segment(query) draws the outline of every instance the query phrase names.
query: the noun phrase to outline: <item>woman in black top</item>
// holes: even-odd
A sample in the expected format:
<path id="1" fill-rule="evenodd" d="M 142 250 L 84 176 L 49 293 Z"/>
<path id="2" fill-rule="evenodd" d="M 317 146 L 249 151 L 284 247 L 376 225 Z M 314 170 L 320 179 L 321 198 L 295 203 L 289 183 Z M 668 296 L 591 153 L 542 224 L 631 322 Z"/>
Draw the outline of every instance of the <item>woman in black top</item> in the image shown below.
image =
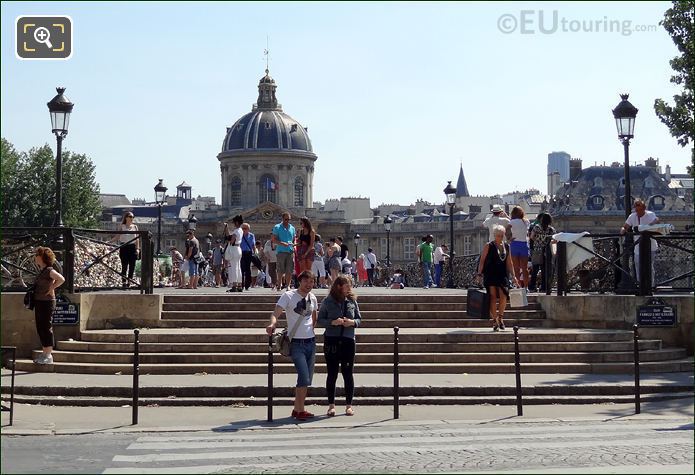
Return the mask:
<path id="1" fill-rule="evenodd" d="M 36 329 L 40 339 L 42 347 L 42 355 L 36 358 L 35 363 L 40 364 L 53 364 L 53 359 L 52 354 L 54 342 L 52 324 L 52 317 L 56 307 L 56 302 L 55 289 L 61 286 L 66 279 L 52 267 L 56 261 L 55 255 L 51 249 L 47 247 L 38 247 L 35 252 L 35 263 L 40 271 L 35 280 L 34 294 L 35 304 L 34 308 Z"/>
<path id="2" fill-rule="evenodd" d="M 311 223 L 307 217 L 302 217 L 300 220 L 302 228 L 298 236 L 297 251 L 296 255 L 299 265 L 299 273 L 306 271 L 311 271 L 314 258 L 314 250 L 315 232 Z"/>
<path id="3" fill-rule="evenodd" d="M 500 225 L 493 226 L 494 240 L 484 247 L 479 263 L 478 276 L 483 278 L 483 282 L 489 297 L 490 320 L 493 326 L 493 331 L 505 330 L 503 318 L 509 293 L 510 279 L 515 285 L 519 285 L 514 274 L 509 245 L 504 242 L 506 229 Z M 497 301 L 499 301 L 499 311 L 497 307 Z"/>

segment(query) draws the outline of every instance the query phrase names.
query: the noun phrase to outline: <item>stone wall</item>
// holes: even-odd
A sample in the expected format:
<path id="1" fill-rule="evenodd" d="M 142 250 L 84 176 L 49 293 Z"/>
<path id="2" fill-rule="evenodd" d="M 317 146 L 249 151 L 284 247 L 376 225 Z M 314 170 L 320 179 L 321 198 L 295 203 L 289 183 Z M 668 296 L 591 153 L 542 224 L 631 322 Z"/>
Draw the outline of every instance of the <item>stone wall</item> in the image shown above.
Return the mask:
<path id="1" fill-rule="evenodd" d="M 120 293 L 83 293 L 79 294 L 65 294 L 70 301 L 79 305 L 80 321 L 78 325 L 58 325 L 53 327 L 56 341 L 70 338 L 79 339 L 81 330 L 91 330 L 121 328 L 125 329 L 138 328 L 157 327 L 159 323 L 163 299 L 161 295 L 130 294 Z M 0 306 L 1 338 L 2 346 L 16 346 L 19 357 L 31 357 L 31 350 L 41 348 L 36 331 L 33 311 L 25 309 L 23 303 L 24 293 L 3 293 Z"/>
<path id="2" fill-rule="evenodd" d="M 617 295 L 572 295 L 560 297 L 551 295 L 537 295 L 537 299 L 546 313 L 546 317 L 551 327 L 589 328 L 602 329 L 632 329 L 636 319 L 637 306 L 645 305 L 650 297 L 627 296 Z M 686 348 L 689 355 L 693 355 L 694 349 L 694 303 L 692 294 L 683 296 L 659 296 L 667 305 L 671 305 L 676 308 L 678 323 L 675 327 L 646 327 L 639 330 L 642 338 L 662 339 L 664 346 L 676 346 Z"/>

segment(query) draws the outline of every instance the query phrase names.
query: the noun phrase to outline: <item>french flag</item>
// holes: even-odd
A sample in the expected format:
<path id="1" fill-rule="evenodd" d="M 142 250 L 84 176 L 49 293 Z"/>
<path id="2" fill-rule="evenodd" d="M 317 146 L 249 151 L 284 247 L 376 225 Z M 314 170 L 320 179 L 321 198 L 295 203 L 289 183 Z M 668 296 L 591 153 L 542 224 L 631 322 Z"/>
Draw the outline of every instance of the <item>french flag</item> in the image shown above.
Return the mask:
<path id="1" fill-rule="evenodd" d="M 278 189 L 278 184 L 273 181 L 269 179 L 266 179 L 266 184 L 267 190 L 273 190 L 273 191 Z"/>

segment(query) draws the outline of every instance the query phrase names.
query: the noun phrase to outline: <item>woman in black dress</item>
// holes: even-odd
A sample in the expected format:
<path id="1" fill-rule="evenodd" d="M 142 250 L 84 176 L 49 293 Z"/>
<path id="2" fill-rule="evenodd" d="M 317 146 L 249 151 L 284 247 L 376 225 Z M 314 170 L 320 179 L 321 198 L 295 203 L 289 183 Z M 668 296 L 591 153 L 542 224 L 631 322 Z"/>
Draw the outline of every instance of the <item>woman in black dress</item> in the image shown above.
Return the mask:
<path id="1" fill-rule="evenodd" d="M 511 258 L 509 245 L 504 240 L 506 229 L 500 225 L 493 226 L 494 240 L 484 247 L 481 256 L 478 269 L 478 277 L 483 277 L 483 282 L 489 297 L 490 318 L 494 331 L 504 330 L 504 313 L 509 294 L 510 281 L 518 285 L 514 272 Z M 499 301 L 499 309 L 496 307 Z"/>

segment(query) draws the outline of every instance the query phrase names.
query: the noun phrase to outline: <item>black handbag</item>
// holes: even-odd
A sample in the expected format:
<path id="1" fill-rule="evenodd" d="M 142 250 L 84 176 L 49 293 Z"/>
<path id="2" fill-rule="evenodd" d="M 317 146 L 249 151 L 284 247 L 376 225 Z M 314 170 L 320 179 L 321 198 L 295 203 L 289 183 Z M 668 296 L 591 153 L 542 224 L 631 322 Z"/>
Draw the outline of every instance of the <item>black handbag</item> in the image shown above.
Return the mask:
<path id="1" fill-rule="evenodd" d="M 24 307 L 29 310 L 33 310 L 35 306 L 34 289 L 31 289 L 26 292 L 24 296 Z"/>
<path id="2" fill-rule="evenodd" d="M 474 318 L 489 319 L 489 294 L 484 289 L 468 288 L 467 293 L 467 305 L 466 307 L 467 315 Z"/>

